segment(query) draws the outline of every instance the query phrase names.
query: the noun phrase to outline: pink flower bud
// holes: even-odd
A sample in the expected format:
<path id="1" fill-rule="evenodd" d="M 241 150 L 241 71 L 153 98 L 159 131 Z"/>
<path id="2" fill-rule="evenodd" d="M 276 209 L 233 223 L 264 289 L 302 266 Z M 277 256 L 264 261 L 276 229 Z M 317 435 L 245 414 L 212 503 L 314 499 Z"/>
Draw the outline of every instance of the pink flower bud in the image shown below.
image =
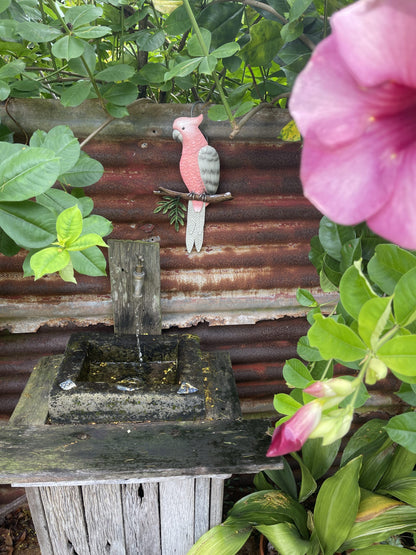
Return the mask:
<path id="1" fill-rule="evenodd" d="M 353 382 L 345 379 L 339 378 L 335 378 L 322 382 L 323 381 L 318 381 L 308 386 L 303 391 L 315 397 L 321 398 L 324 397 L 333 397 L 337 396 L 342 397 L 346 397 L 352 393 L 356 389 L 357 385 Z"/>
<path id="2" fill-rule="evenodd" d="M 299 450 L 306 441 L 311 433 L 320 422 L 322 411 L 321 405 L 319 401 L 313 401 L 303 406 L 288 420 L 275 429 L 272 438 L 271 444 L 267 452 L 268 457 L 280 456 L 291 452 Z"/>

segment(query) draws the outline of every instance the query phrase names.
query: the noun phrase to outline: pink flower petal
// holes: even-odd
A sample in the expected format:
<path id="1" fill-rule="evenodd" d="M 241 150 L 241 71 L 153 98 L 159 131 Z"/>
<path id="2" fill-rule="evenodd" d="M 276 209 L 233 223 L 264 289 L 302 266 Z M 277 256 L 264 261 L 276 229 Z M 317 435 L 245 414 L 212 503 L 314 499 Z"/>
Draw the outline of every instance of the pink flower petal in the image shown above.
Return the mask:
<path id="1" fill-rule="evenodd" d="M 302 157 L 301 172 L 301 178 L 305 196 L 324 214 L 331 219 L 342 225 L 355 225 L 368 218 L 382 207 L 391 193 L 394 185 L 391 181 L 382 182 L 381 173 L 385 164 L 391 163 L 385 145 L 380 143 L 375 136 L 377 133 L 367 133 L 357 140 L 343 147 L 334 148 L 326 147 L 317 142 L 305 140 Z"/>
<path id="2" fill-rule="evenodd" d="M 331 19 L 331 26 L 341 55 L 350 68 L 352 73 L 361 84 L 367 86 L 372 86 L 380 84 L 386 81 L 391 81 L 410 86 L 416 87 L 416 65 L 414 61 L 414 54 L 416 50 L 416 2 L 412 0 L 361 0 L 333 15 Z"/>
<path id="3" fill-rule="evenodd" d="M 302 407 L 288 420 L 275 429 L 272 438 L 271 444 L 267 452 L 266 456 L 270 457 L 283 455 L 300 449 L 307 439 L 309 435 L 316 427 L 321 419 L 322 409 L 319 402 L 313 401 Z"/>
<path id="4" fill-rule="evenodd" d="M 390 174 L 385 176 L 385 179 L 391 179 L 395 185 L 393 193 L 389 200 L 378 212 L 368 219 L 368 225 L 374 232 L 404 248 L 412 249 L 416 249 L 416 144 L 413 144 L 407 149 L 398 154 L 396 161 L 397 163 L 395 175 Z"/>

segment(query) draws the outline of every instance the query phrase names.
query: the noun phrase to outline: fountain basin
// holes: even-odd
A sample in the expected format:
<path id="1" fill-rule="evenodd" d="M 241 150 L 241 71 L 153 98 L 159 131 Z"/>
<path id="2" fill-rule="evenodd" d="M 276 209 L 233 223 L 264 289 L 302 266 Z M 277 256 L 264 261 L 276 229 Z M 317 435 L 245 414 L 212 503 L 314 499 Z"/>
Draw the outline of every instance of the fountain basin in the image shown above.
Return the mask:
<path id="1" fill-rule="evenodd" d="M 206 415 L 206 398 L 210 383 L 210 373 L 200 349 L 198 337 L 189 335 L 139 336 L 140 349 L 135 335 L 108 336 L 103 334 L 78 333 L 71 336 L 49 395 L 49 415 L 51 423 L 88 423 L 95 422 L 188 420 L 203 419 Z"/>

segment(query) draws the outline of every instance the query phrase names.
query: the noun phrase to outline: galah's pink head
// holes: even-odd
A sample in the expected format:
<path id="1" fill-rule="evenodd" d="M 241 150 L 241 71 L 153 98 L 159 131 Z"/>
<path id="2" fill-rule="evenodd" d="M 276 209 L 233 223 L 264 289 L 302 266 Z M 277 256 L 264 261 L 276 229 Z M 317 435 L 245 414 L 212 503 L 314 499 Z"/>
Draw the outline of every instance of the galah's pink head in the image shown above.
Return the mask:
<path id="1" fill-rule="evenodd" d="M 203 115 L 201 114 L 196 117 L 181 117 L 176 119 L 173 123 L 173 131 L 172 135 L 175 140 L 182 143 L 188 139 L 194 139 L 199 136 L 203 137 L 203 135 L 199 129 L 199 125 L 203 122 Z"/>

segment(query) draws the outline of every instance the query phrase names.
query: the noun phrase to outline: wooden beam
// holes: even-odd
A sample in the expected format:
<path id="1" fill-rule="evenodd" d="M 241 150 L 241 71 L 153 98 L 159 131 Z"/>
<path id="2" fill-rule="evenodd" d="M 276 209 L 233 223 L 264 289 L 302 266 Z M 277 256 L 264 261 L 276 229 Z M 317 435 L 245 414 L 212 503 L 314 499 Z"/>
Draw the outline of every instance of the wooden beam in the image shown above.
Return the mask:
<path id="1" fill-rule="evenodd" d="M 271 439 L 267 434 L 268 420 L 236 421 L 196 422 L 130 423 L 107 424 L 23 426 L 4 425 L 0 427 L 0 483 L 24 484 L 28 486 L 67 483 L 74 484 L 118 482 L 179 476 L 201 476 L 240 473 L 253 473 L 263 469 L 281 469 L 280 460 L 266 457 L 266 452 Z"/>

